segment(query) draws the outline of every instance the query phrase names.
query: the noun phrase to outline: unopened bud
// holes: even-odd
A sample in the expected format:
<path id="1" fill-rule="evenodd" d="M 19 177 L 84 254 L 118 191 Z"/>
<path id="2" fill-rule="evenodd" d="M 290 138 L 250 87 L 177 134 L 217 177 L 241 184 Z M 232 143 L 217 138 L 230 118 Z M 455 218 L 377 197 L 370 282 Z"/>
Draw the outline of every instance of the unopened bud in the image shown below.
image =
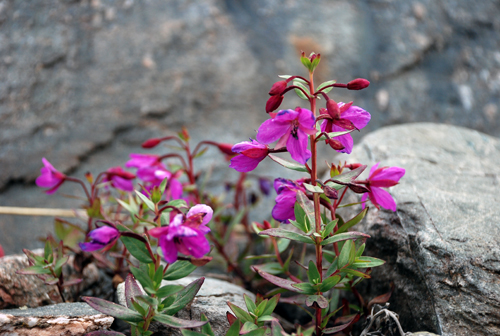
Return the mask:
<path id="1" fill-rule="evenodd" d="M 151 201 L 156 204 L 160 202 L 162 195 L 162 194 L 159 187 L 157 186 L 156 186 L 152 189 L 151 194 Z"/>
<path id="2" fill-rule="evenodd" d="M 161 139 L 157 138 L 153 138 L 146 140 L 142 145 L 141 144 L 142 148 L 152 148 L 158 145 L 161 141 Z"/>
<path id="3" fill-rule="evenodd" d="M 92 174 L 93 173 L 88 172 L 86 174 L 85 172 L 85 177 L 87 181 L 91 184 L 93 184 L 94 178 Z"/>
<path id="4" fill-rule="evenodd" d="M 272 227 L 270 223 L 266 220 L 265 221 L 264 219 L 263 224 L 264 229 L 271 229 Z"/>
<path id="5" fill-rule="evenodd" d="M 120 170 L 117 169 L 108 173 L 109 176 L 117 176 L 127 180 L 135 179 L 136 175 L 130 172 L 125 171 L 120 169 Z"/>
<path id="6" fill-rule="evenodd" d="M 271 96 L 266 103 L 266 111 L 267 113 L 272 112 L 279 108 L 283 100 L 283 96 L 281 95 L 273 95 L 275 96 Z"/>
<path id="7" fill-rule="evenodd" d="M 347 84 L 347 89 L 350 90 L 361 90 L 369 86 L 370 82 L 367 80 L 362 78 L 358 78 L 351 81 Z"/>
<path id="8" fill-rule="evenodd" d="M 352 163 L 354 164 L 349 164 L 345 165 L 345 169 L 346 168 L 353 170 L 362 166 L 362 164 L 358 163 Z"/>
<path id="9" fill-rule="evenodd" d="M 332 99 L 329 99 L 326 104 L 326 106 L 328 113 L 333 118 L 339 118 L 340 116 L 340 110 L 337 103 Z"/>
<path id="10" fill-rule="evenodd" d="M 229 156 L 233 156 L 237 154 L 232 151 L 233 144 L 225 143 L 218 143 L 217 146 L 220 151 L 224 154 Z"/>
<path id="11" fill-rule="evenodd" d="M 323 190 L 326 196 L 331 199 L 338 199 L 338 194 L 337 190 L 326 185 L 323 188 Z"/>
<path id="12" fill-rule="evenodd" d="M 194 266 L 200 267 L 205 265 L 213 259 L 213 257 L 205 256 L 204 257 L 198 258 L 191 258 L 190 261 Z"/>
<path id="13" fill-rule="evenodd" d="M 350 189 L 354 192 L 360 194 L 370 192 L 370 189 L 369 189 L 365 186 L 359 184 L 353 183 L 349 183 L 348 185 L 349 189 Z"/>
<path id="14" fill-rule="evenodd" d="M 287 82 L 285 81 L 279 81 L 275 83 L 274 83 L 272 87 L 269 92 L 269 95 L 273 96 L 276 95 L 281 95 L 281 93 L 285 90 L 287 86 Z"/>
<path id="15" fill-rule="evenodd" d="M 345 147 L 340 141 L 332 139 L 327 139 L 326 141 L 330 146 L 332 148 L 335 150 L 343 150 Z"/>

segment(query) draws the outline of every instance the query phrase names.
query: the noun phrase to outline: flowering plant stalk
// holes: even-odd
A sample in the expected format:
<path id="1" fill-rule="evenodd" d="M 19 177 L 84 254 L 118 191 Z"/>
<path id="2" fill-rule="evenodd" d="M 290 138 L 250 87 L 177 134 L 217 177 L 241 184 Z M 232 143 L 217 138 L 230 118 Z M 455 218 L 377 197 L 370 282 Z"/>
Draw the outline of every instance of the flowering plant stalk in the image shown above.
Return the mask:
<path id="1" fill-rule="evenodd" d="M 345 88 L 351 90 L 359 90 L 368 87 L 369 81 L 358 78 L 346 84 L 337 83 L 333 80 L 325 82 L 316 87 L 314 81 L 314 72 L 321 59 L 319 54 L 312 53 L 308 58 L 303 53 L 300 60 L 308 70 L 308 78 L 297 76 L 279 76 L 285 79 L 274 84 L 269 93 L 270 97 L 265 107 L 271 117 L 259 127 L 255 140 L 236 145 L 232 150 L 240 155 L 233 158 L 230 167 L 240 171 L 253 169 L 267 156 L 286 168 L 305 173 L 305 177 L 294 181 L 282 178 L 275 179 L 274 187 L 278 195 L 272 213 L 274 220 L 284 224 L 280 226 L 265 222 L 254 226 L 261 236 L 269 237 L 276 246 L 276 239 L 285 239 L 314 248 L 315 258 L 306 262 L 295 262 L 307 273 L 307 278 L 292 274 L 289 268 L 292 254 L 283 262 L 279 249 L 274 249 L 278 265 L 273 262 L 252 266 L 261 277 L 280 288 L 271 293 L 291 291 L 297 295 L 280 301 L 306 306 L 314 311 L 305 310 L 312 317 L 311 328 L 297 333 L 305 335 L 314 331 L 316 335 L 331 334 L 348 331 L 364 312 L 366 304 L 355 288 L 359 282 L 370 277 L 371 268 L 382 265 L 382 260 L 363 255 L 367 234 L 348 230 L 361 221 L 369 210 L 365 205 L 368 198 L 376 208 L 382 207 L 395 211 L 397 206 L 389 193 L 382 189 L 396 185 L 405 172 L 403 168 L 373 166 L 366 180 L 358 179 L 367 165 L 357 164 L 330 164 L 330 178 L 324 179 L 318 175 L 318 144 L 323 141 L 337 152 L 351 153 L 354 141 L 349 133 L 367 126 L 371 116 L 367 111 L 350 103 L 337 103 L 327 95 L 334 88 Z M 362 195 L 363 210 L 349 220 L 345 220 L 336 212 L 340 207 L 351 206 L 355 204 L 341 205 L 348 190 Z M 276 111 L 283 101 L 284 95 L 292 90 L 309 103 L 308 107 Z M 360 303 L 358 307 L 346 303 L 338 308 L 338 290 L 351 290 Z M 275 320 L 270 327 L 253 324 L 252 331 L 261 330 L 261 333 L 285 334 Z M 241 327 L 239 333 L 248 333 L 250 321 L 245 321 L 243 317 L 233 316 Z M 276 156 L 274 152 L 289 152 L 295 163 Z M 325 98 L 326 106 L 318 109 L 319 98 Z M 387 295 L 376 298 L 378 303 L 389 299 Z M 341 310 L 343 316 L 334 320 L 334 316 Z M 230 328 L 228 335 L 236 335 Z M 277 141 L 273 149 L 270 144 Z"/>

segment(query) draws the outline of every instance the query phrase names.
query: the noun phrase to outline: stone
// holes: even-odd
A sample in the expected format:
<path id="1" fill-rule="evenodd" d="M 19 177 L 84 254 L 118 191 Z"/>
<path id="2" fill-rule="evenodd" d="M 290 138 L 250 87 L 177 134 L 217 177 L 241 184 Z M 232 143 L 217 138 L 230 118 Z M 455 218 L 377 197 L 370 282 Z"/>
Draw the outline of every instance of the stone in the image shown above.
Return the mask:
<path id="1" fill-rule="evenodd" d="M 89 332 L 99 330 L 107 330 L 113 322 L 114 318 L 103 314 L 95 310 L 85 303 L 60 303 L 62 304 L 51 305 L 38 308 L 0 310 L 0 334 L 12 336 L 83 336 Z"/>
<path id="2" fill-rule="evenodd" d="M 226 312 L 230 310 L 227 304 L 228 301 L 246 310 L 246 306 L 244 302 L 243 294 L 248 295 L 252 300 L 256 300 L 254 294 L 238 286 L 228 282 L 211 278 L 206 278 L 200 290 L 190 305 L 176 314 L 177 317 L 192 320 L 200 320 L 201 314 L 205 313 L 215 334 L 224 336 L 229 327 L 226 316 Z M 181 335 L 178 329 L 168 328 L 158 323 L 153 323 L 150 330 L 162 333 L 158 335 Z M 177 284 L 185 286 L 199 278 L 190 276 L 174 281 L 163 281 L 163 285 L 168 284 Z M 125 305 L 124 282 L 117 287 L 117 297 L 120 304 Z"/>
<path id="3" fill-rule="evenodd" d="M 496 107 L 500 90 L 499 17 L 496 0 L 403 0 L 339 1 L 318 0 L 313 7 L 302 1 L 228 0 L 149 1 L 144 7 L 139 1 L 4 1 L 0 2 L 0 79 L 0 155 L 2 166 L 0 181 L 0 205 L 69 208 L 81 205 L 65 196 L 43 196 L 33 184 L 45 156 L 58 170 L 82 178 L 86 170 L 95 173 L 126 162 L 129 153 L 141 150 L 139 146 L 146 138 L 173 134 L 183 126 L 189 127 L 194 142 L 205 139 L 236 143 L 255 136 L 255 129 L 268 117 L 264 110 L 268 90 L 279 74 L 306 74 L 297 57 L 301 50 L 319 52 L 323 55 L 316 82 L 331 79 L 344 83 L 355 77 L 365 77 L 371 81 L 369 89 L 358 92 L 334 91 L 334 99 L 351 100 L 372 113 L 372 121 L 366 128 L 370 131 L 389 124 L 422 121 L 441 122 L 473 128 L 500 137 L 500 124 Z M 8 254 L 44 246 L 33 237 L 53 232 L 51 217 L 35 217 L 28 221 L 23 216 L 1 216 L 0 221 L 0 243 Z M 213 184 L 218 185 L 227 178 L 227 165 L 212 148 L 199 162 L 201 170 L 214 166 Z M 304 101 L 287 97 L 282 108 L 293 108 Z M 256 172 L 274 171 L 276 165 L 264 163 Z M 69 188 L 60 191 L 80 195 L 81 190 Z M 257 222 L 265 217 L 255 214 Z"/>
<path id="4" fill-rule="evenodd" d="M 29 266 L 26 255 L 11 255 L 0 258 L 0 309 L 9 308 L 22 307 L 26 306 L 32 308 L 61 302 L 62 300 L 55 285 L 47 285 L 40 279 L 33 275 L 29 275 L 17 274 L 16 272 Z M 83 280 L 80 286 L 82 293 L 89 294 L 99 294 L 100 291 L 91 287 L 100 287 L 105 280 L 105 276 L 99 272 L 95 264 L 89 264 L 83 271 Z M 63 273 L 66 279 L 77 278 L 74 269 L 70 266 L 74 257 L 70 255 L 70 259 L 67 264 L 63 269 Z M 72 301 L 76 295 L 76 286 L 65 287 L 64 294 L 66 299 Z M 44 250 L 35 250 L 32 252 L 42 255 Z M 99 283 L 99 286 L 93 286 Z"/>
<path id="5" fill-rule="evenodd" d="M 424 123 L 387 127 L 366 135 L 349 156 L 340 154 L 334 160 L 346 160 L 351 163 L 358 162 L 371 166 L 378 161 L 383 166 L 398 166 L 406 169 L 406 173 L 398 185 L 390 189 L 398 207 L 397 212 L 371 209 L 363 222 L 354 228 L 371 236 L 367 241 L 366 254 L 386 260 L 386 264 L 373 270 L 372 279 L 363 283 L 359 290 L 369 299 L 387 292 L 392 281 L 396 288 L 389 302 L 391 309 L 399 315 L 403 329 L 409 331 L 425 330 L 445 336 L 460 335 L 491 336 L 500 334 L 500 215 L 498 207 L 500 200 L 498 189 L 500 182 L 500 140 L 476 131 L 454 126 Z M 351 214 L 361 209 L 350 209 Z"/>

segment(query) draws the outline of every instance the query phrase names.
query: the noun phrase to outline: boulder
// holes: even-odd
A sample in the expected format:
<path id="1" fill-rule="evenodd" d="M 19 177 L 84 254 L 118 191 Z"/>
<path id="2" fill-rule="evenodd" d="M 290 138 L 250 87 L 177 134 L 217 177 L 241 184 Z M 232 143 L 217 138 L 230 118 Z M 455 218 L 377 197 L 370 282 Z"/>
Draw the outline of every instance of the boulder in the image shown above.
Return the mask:
<path id="1" fill-rule="evenodd" d="M 367 242 L 366 254 L 386 260 L 386 264 L 373 270 L 373 277 L 361 289 L 369 299 L 388 291 L 390 282 L 394 282 L 396 288 L 390 300 L 392 310 L 399 314 L 402 328 L 409 331 L 427 330 L 445 336 L 460 335 L 491 336 L 500 334 L 500 212 L 498 206 L 500 202 L 499 186 L 500 182 L 500 140 L 476 131 L 454 126 L 426 123 L 418 123 L 383 128 L 366 136 L 354 149 L 351 155 L 340 155 L 335 158 L 369 165 L 368 169 L 377 162 L 381 162 L 381 166 L 398 166 L 406 169 L 406 173 L 397 186 L 391 188 L 391 193 L 397 203 L 397 211 L 371 209 L 363 222 L 354 229 L 371 235 Z"/>
<path id="2" fill-rule="evenodd" d="M 246 306 L 244 302 L 243 294 L 248 295 L 252 300 L 256 300 L 254 294 L 238 286 L 228 282 L 211 278 L 206 278 L 200 290 L 190 305 L 176 314 L 180 318 L 192 320 L 200 320 L 201 314 L 205 313 L 216 336 L 217 335 L 224 335 L 229 328 L 229 324 L 226 317 L 226 312 L 230 310 L 227 304 L 228 301 L 246 310 Z M 158 323 L 152 323 L 150 330 L 162 333 L 158 335 L 181 335 L 178 329 L 168 328 Z M 192 276 L 173 281 L 163 281 L 163 285 L 168 284 L 177 284 L 185 286 L 199 278 Z M 117 296 L 120 304 L 125 305 L 124 282 L 117 287 Z"/>
<path id="3" fill-rule="evenodd" d="M 99 330 L 107 330 L 111 325 L 114 319 L 95 310 L 85 303 L 63 303 L 61 304 L 51 305 L 38 308 L 26 309 L 16 309 L 0 310 L 0 335 L 25 336 L 83 336 L 89 332 Z"/>

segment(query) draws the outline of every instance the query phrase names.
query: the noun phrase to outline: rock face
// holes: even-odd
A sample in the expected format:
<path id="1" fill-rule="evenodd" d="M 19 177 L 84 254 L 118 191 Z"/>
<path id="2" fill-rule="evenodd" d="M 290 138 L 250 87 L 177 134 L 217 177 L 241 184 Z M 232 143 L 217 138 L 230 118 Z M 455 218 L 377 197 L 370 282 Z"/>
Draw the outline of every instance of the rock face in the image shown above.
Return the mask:
<path id="1" fill-rule="evenodd" d="M 114 319 L 93 309 L 85 303 L 65 303 L 31 309 L 24 309 L 0 310 L 0 335 L 25 336 L 82 336 L 89 332 L 104 329 L 108 329 L 111 325 Z"/>
<path id="2" fill-rule="evenodd" d="M 51 286 L 47 285 L 40 279 L 33 275 L 29 275 L 17 274 L 16 272 L 29 266 L 26 255 L 12 255 L 0 258 L 0 309 L 21 307 L 26 306 L 33 308 L 37 307 L 61 302 L 62 301 L 56 286 Z M 89 292 L 79 293 L 83 295 L 87 294 L 96 295 L 101 293 L 90 290 L 90 288 L 98 282 L 103 282 L 102 276 L 94 264 L 90 264 L 84 270 L 84 280 L 80 285 L 83 292 L 89 288 Z M 70 300 L 75 296 L 75 287 L 66 287 L 64 293 L 66 298 Z M 67 280 L 77 277 L 69 275 L 72 269 L 67 264 L 63 269 L 63 273 Z M 32 252 L 42 255 L 44 250 L 36 250 Z M 69 265 L 72 263 L 72 257 L 70 257 Z"/>
<path id="3" fill-rule="evenodd" d="M 267 117 L 264 110 L 268 90 L 279 74 L 305 74 L 297 56 L 301 50 L 320 52 L 324 59 L 320 65 L 317 81 L 332 79 L 344 82 L 356 77 L 367 77 L 372 83 L 368 91 L 335 93 L 335 100 L 354 101 L 374 114 L 368 131 L 389 124 L 420 121 L 444 122 L 477 129 L 496 136 L 500 135 L 499 109 L 500 71 L 498 0 L 362 0 L 316 0 L 313 7 L 302 1 L 224 0 L 113 1 L 109 0 L 61 1 L 0 1 L 0 160 L 2 164 L 0 204 L 7 206 L 74 207 L 75 202 L 64 197 L 44 197 L 32 184 L 41 166 L 40 158 L 45 157 L 60 170 L 81 177 L 88 170 L 94 173 L 121 164 L 148 137 L 169 135 L 187 125 L 195 141 L 205 138 L 236 143 L 255 135 L 254 131 Z M 52 219 L 2 216 L 0 220 L 0 243 L 9 254 L 42 246 L 32 235 L 43 235 L 52 230 Z M 216 165 L 213 176 L 218 183 L 225 178 L 227 165 L 215 156 L 204 159 L 202 166 Z M 293 108 L 302 101 L 286 98 L 283 108 Z"/>
<path id="4" fill-rule="evenodd" d="M 426 330 L 447 336 L 462 335 L 474 335 L 491 336 L 500 334 L 500 212 L 498 208 L 500 197 L 498 190 L 500 182 L 500 140 L 472 130 L 444 125 L 423 123 L 388 127 L 365 136 L 350 156 L 340 156 L 350 162 L 361 162 L 371 165 L 380 161 L 382 166 L 398 166 L 406 168 L 406 174 L 399 184 L 390 190 L 398 205 L 398 212 L 370 210 L 364 223 L 356 229 L 372 236 L 367 242 L 367 254 L 387 260 L 386 265 L 374 269 L 372 278 L 363 289 L 368 298 L 387 292 L 390 282 L 395 282 L 396 289 L 391 299 L 391 309 L 399 314 L 403 329 L 411 331 Z"/>
<path id="5" fill-rule="evenodd" d="M 205 313 L 216 336 L 217 335 L 224 335 L 229 327 L 226 316 L 226 312 L 230 310 L 227 304 L 228 301 L 246 310 L 246 306 L 244 302 L 243 294 L 247 294 L 252 300 L 256 299 L 254 294 L 238 286 L 225 281 L 210 278 L 206 278 L 200 290 L 194 299 L 191 305 L 177 313 L 178 317 L 186 319 L 200 320 L 201 314 Z M 167 328 L 157 323 L 153 323 L 150 330 L 162 333 L 158 335 L 181 335 L 178 329 Z M 164 284 L 177 284 L 185 286 L 199 278 L 197 277 L 187 277 L 174 281 L 164 281 Z M 123 283 L 118 286 L 117 293 L 119 304 L 126 305 L 124 293 L 124 285 Z"/>

